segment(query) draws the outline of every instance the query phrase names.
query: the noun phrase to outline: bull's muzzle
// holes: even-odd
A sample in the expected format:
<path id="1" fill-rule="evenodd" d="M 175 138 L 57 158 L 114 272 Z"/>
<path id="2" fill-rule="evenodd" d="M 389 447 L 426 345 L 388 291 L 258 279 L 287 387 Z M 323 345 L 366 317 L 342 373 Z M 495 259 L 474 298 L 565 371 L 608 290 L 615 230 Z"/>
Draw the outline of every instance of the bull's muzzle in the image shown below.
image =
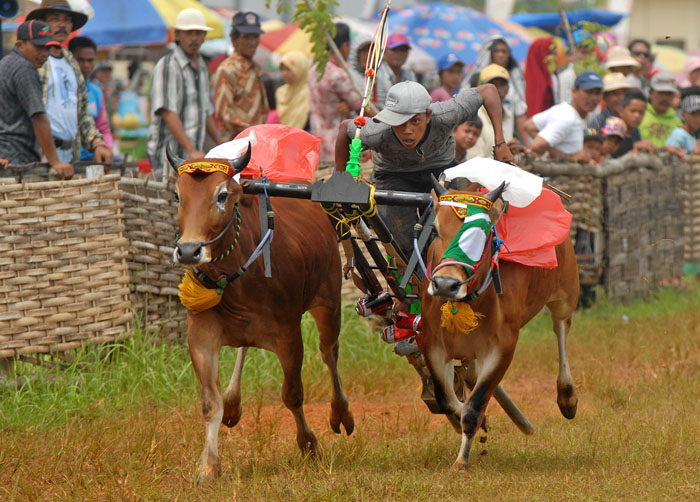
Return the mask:
<path id="1" fill-rule="evenodd" d="M 175 255 L 175 262 L 183 264 L 201 264 L 203 257 L 203 251 L 204 247 L 202 242 L 185 242 L 183 243 L 177 243 L 174 255 Z"/>
<path id="2" fill-rule="evenodd" d="M 449 298 L 458 298 L 460 296 L 460 290 L 463 282 L 458 279 L 449 276 L 441 275 L 437 275 L 432 277 L 429 293 L 434 296 Z"/>

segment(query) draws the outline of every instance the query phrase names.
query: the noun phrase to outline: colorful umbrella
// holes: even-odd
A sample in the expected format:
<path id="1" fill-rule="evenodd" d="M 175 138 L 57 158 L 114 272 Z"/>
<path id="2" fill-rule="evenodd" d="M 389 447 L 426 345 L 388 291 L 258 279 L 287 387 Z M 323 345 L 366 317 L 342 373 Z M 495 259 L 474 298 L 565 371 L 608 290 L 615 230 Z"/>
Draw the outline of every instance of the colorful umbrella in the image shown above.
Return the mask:
<path id="1" fill-rule="evenodd" d="M 453 53 L 466 63 L 471 64 L 475 62 L 483 42 L 492 35 L 501 34 L 507 39 L 516 60 L 521 61 L 526 57 L 529 42 L 517 33 L 511 32 L 487 16 L 471 8 L 438 2 L 424 4 L 416 4 L 410 7 L 394 9 L 389 13 L 389 29 L 393 32 L 403 33 L 410 37 L 414 45 L 421 48 L 437 60 L 446 55 Z"/>
<path id="2" fill-rule="evenodd" d="M 200 10 L 204 15 L 208 26 L 215 29 L 207 33 L 208 38 L 221 38 L 223 34 L 223 23 L 219 17 L 196 0 L 91 0 L 91 4 L 95 12 L 95 17 L 87 23 L 81 31 L 81 35 L 90 37 L 100 46 L 156 44 L 168 43 L 170 29 L 174 24 L 178 13 L 185 8 L 194 8 Z"/>
<path id="3" fill-rule="evenodd" d="M 194 8 L 203 12 L 208 26 L 215 29 L 207 33 L 208 38 L 223 38 L 223 22 L 219 17 L 196 0 L 90 0 L 89 5 L 87 0 L 69 0 L 71 7 L 75 10 L 86 13 L 90 18 L 87 24 L 79 31 L 80 35 L 92 38 L 98 46 L 140 45 L 149 44 L 164 44 L 172 40 L 170 32 L 178 13 L 185 8 Z M 3 31 L 16 30 L 18 22 L 22 22 L 24 18 L 16 18 L 16 23 L 11 24 L 3 23 Z M 28 1 L 23 11 L 25 15 L 28 7 L 30 11 L 33 2 Z M 90 10 L 94 11 L 94 17 L 90 16 Z"/>

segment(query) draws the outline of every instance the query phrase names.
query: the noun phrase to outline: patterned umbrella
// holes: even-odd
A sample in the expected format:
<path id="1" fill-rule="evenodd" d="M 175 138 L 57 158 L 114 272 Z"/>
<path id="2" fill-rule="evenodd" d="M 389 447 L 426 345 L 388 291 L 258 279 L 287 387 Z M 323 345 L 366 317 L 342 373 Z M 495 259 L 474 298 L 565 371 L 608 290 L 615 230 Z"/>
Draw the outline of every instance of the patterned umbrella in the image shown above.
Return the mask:
<path id="1" fill-rule="evenodd" d="M 530 43 L 517 32 L 509 32 L 505 25 L 500 24 L 480 12 L 466 7 L 438 2 L 424 4 L 419 3 L 409 7 L 394 9 L 389 13 L 389 27 L 391 31 L 403 33 L 410 37 L 414 45 L 421 48 L 437 60 L 451 53 L 455 54 L 468 65 L 474 63 L 484 40 L 496 34 L 504 35 L 510 46 L 514 57 L 517 61 L 522 61 L 527 53 Z"/>
<path id="2" fill-rule="evenodd" d="M 164 44 L 172 40 L 171 29 L 179 12 L 186 8 L 195 8 L 203 12 L 208 26 L 215 29 L 207 34 L 207 38 L 223 38 L 223 22 L 219 17 L 196 0 L 89 0 L 68 0 L 74 10 L 87 14 L 90 19 L 86 25 L 74 35 L 80 35 L 92 38 L 98 46 L 138 45 L 149 44 Z M 33 0 L 23 0 L 21 15 L 37 7 L 39 2 Z M 3 31 L 14 31 L 25 18 L 17 16 L 14 23 L 3 23 Z"/>

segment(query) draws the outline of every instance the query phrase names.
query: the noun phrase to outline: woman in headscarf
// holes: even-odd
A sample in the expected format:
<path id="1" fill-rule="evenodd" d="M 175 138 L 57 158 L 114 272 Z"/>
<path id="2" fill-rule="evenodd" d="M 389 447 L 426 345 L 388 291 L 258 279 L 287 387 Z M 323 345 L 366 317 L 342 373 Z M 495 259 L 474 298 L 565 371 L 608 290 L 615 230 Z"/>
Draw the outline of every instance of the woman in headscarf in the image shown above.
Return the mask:
<path id="1" fill-rule="evenodd" d="M 292 51 L 282 56 L 280 64 L 280 70 L 284 85 L 280 86 L 275 93 L 277 108 L 281 124 L 303 129 L 309 131 L 309 114 L 310 108 L 308 75 L 310 68 L 310 61 L 307 55 L 298 51 Z"/>
<path id="2" fill-rule="evenodd" d="M 493 35 L 485 41 L 481 48 L 476 61 L 467 74 L 462 83 L 462 89 L 469 88 L 484 68 L 493 63 L 502 66 L 508 70 L 509 76 L 509 89 L 503 103 L 504 107 L 508 107 L 515 119 L 515 132 L 520 140 L 525 146 L 529 146 L 529 138 L 525 132 L 524 125 L 527 119 L 527 106 L 525 96 L 525 82 L 522 70 L 514 58 L 510 47 L 503 35 Z"/>
<path id="3" fill-rule="evenodd" d="M 553 40 L 552 37 L 538 38 L 531 44 L 527 54 L 524 74 L 525 84 L 525 94 L 527 105 L 527 116 L 530 117 L 547 109 L 554 105 L 554 91 L 552 79 L 552 75 L 548 67 L 548 58 Z"/>

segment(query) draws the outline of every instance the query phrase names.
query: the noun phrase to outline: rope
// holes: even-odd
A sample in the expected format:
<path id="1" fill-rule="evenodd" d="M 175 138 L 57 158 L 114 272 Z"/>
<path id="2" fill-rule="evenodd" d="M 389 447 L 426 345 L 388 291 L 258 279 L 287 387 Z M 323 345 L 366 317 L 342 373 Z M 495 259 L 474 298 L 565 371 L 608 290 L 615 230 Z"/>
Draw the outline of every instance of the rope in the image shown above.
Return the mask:
<path id="1" fill-rule="evenodd" d="M 330 218 L 336 222 L 334 225 L 337 234 L 342 238 L 350 233 L 349 227 L 356 225 L 358 221 L 363 217 L 374 217 L 377 212 L 377 204 L 374 196 L 375 192 L 375 186 L 370 184 L 370 206 L 366 211 L 362 212 L 354 211 L 353 216 L 345 216 L 342 218 L 337 217 L 332 211 L 336 208 L 332 205 L 332 209 L 327 209 L 322 204 L 322 209 Z M 347 228 L 347 231 L 342 229 Z"/>

